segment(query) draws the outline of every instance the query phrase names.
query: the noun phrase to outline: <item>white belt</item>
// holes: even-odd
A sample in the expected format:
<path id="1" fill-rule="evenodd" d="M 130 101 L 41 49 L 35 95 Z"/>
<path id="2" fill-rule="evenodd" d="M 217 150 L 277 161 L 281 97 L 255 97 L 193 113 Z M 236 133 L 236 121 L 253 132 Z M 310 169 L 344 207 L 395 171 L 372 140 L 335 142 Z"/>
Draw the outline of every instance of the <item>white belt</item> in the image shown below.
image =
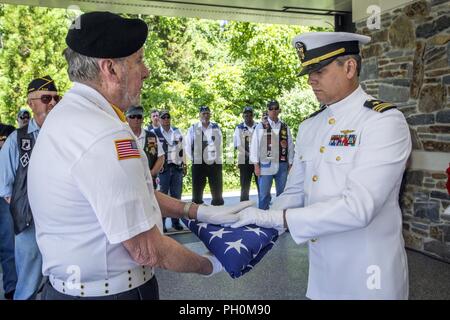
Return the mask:
<path id="1" fill-rule="evenodd" d="M 153 268 L 145 266 L 141 266 L 122 273 L 112 278 L 88 282 L 77 283 L 69 282 L 58 279 L 51 275 L 49 277 L 50 283 L 54 289 L 61 293 L 73 296 L 88 297 L 94 297 L 112 295 L 131 290 L 142 285 L 151 279 L 154 274 Z"/>

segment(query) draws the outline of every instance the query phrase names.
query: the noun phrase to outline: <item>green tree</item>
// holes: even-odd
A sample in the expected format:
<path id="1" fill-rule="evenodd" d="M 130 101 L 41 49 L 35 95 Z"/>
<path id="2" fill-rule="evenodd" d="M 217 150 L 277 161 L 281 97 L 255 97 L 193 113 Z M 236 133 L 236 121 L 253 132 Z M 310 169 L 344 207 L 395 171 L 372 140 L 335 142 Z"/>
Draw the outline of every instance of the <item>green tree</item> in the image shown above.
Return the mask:
<path id="1" fill-rule="evenodd" d="M 276 25 L 236 22 L 219 23 L 219 21 L 173 17 L 143 16 L 150 29 L 145 47 L 145 57 L 151 76 L 145 81 L 142 96 L 142 103 L 148 122 L 150 109 L 169 109 L 172 115 L 173 124 L 185 131 L 198 120 L 198 107 L 206 104 L 212 109 L 212 121 L 217 122 L 224 132 L 232 132 L 235 126 L 242 121 L 241 114 L 243 106 L 251 105 L 256 108 L 257 120 L 269 99 L 278 99 L 282 107 L 282 119 L 288 123 L 295 135 L 299 122 L 319 107 L 313 95 L 308 89 L 305 77 L 298 78 L 299 62 L 290 40 L 297 34 L 318 29 L 296 26 Z M 65 35 L 74 16 L 64 10 L 10 5 L 0 5 L 0 30 L 2 37 L 2 47 L 0 53 L 0 114 L 4 122 L 14 123 L 17 110 L 26 103 L 26 87 L 33 78 L 47 74 L 54 78 L 61 92 L 65 92 L 70 85 L 66 72 L 66 63 L 61 53 L 65 47 Z M 226 164 L 224 174 L 224 188 L 239 188 L 238 173 L 234 166 Z M 190 186 L 188 175 L 184 186 Z"/>
<path id="2" fill-rule="evenodd" d="M 65 47 L 65 36 L 68 29 L 70 16 L 65 10 L 23 6 L 0 5 L 0 32 L 2 36 L 2 47 L 0 51 L 0 113 L 4 122 L 14 124 L 18 109 L 26 105 L 27 89 L 28 83 L 34 78 L 48 74 L 54 79 L 59 90 L 63 92 L 68 88 L 69 82 L 66 72 L 66 64 L 61 52 Z"/>
<path id="3" fill-rule="evenodd" d="M 295 52 L 292 47 L 291 40 L 295 35 L 310 30 L 306 27 L 235 22 L 231 22 L 227 27 L 226 35 L 229 42 L 230 50 L 230 55 L 235 61 L 239 61 L 242 65 L 243 78 L 245 90 L 242 95 L 250 104 L 263 105 L 269 100 L 279 97 L 283 91 L 289 90 L 296 86 L 299 81 L 296 75 L 298 72 L 298 59 Z M 303 86 L 304 81 L 299 80 Z"/>
<path id="4" fill-rule="evenodd" d="M 304 89 L 296 87 L 289 91 L 285 91 L 280 98 L 279 101 L 282 108 L 282 117 L 284 121 L 288 124 L 291 130 L 292 134 L 295 140 L 299 124 L 304 120 L 311 114 L 319 108 L 319 102 L 317 101 L 313 92 L 310 88 Z"/>

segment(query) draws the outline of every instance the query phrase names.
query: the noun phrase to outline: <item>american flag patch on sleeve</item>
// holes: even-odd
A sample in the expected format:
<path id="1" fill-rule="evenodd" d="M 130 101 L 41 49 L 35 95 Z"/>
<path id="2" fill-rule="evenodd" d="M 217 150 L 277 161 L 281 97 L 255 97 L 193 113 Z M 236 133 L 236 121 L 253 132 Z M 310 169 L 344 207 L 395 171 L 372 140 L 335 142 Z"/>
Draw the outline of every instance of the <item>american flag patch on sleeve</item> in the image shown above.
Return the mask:
<path id="1" fill-rule="evenodd" d="M 139 158 L 141 157 L 136 141 L 133 139 L 123 139 L 121 140 L 116 140 L 114 141 L 118 158 L 118 160 L 123 160 L 133 158 Z"/>

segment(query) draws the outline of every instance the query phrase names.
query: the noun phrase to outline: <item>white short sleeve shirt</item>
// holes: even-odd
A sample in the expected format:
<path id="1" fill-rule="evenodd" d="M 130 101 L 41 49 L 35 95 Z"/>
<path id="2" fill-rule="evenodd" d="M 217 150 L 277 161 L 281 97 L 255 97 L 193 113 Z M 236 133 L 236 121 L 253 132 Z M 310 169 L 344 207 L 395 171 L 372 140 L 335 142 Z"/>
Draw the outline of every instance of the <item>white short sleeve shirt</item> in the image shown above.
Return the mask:
<path id="1" fill-rule="evenodd" d="M 48 116 L 33 150 L 28 172 L 28 194 L 36 226 L 37 242 L 43 258 L 43 273 L 62 280 L 70 276 L 73 270 L 79 270 L 82 283 L 110 278 L 137 266 L 121 243 L 156 226 L 162 230 L 160 209 L 155 197 L 145 154 L 137 145 L 137 141 L 128 125 L 121 121 L 111 105 L 96 90 L 76 82 L 74 86 Z"/>

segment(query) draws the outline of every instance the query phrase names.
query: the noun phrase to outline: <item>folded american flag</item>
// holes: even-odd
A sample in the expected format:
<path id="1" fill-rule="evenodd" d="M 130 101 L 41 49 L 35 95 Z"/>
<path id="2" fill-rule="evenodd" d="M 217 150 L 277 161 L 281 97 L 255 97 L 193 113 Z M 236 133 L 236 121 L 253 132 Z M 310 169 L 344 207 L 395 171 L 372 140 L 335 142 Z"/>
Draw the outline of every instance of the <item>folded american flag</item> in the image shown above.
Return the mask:
<path id="1" fill-rule="evenodd" d="M 232 278 L 238 278 L 253 268 L 273 246 L 278 237 L 278 233 L 276 229 L 269 229 L 251 225 L 238 228 L 234 228 L 204 223 L 194 220 L 182 219 L 184 224 L 203 242 L 210 252 L 214 254 L 221 263 L 225 270 L 229 273 Z"/>

